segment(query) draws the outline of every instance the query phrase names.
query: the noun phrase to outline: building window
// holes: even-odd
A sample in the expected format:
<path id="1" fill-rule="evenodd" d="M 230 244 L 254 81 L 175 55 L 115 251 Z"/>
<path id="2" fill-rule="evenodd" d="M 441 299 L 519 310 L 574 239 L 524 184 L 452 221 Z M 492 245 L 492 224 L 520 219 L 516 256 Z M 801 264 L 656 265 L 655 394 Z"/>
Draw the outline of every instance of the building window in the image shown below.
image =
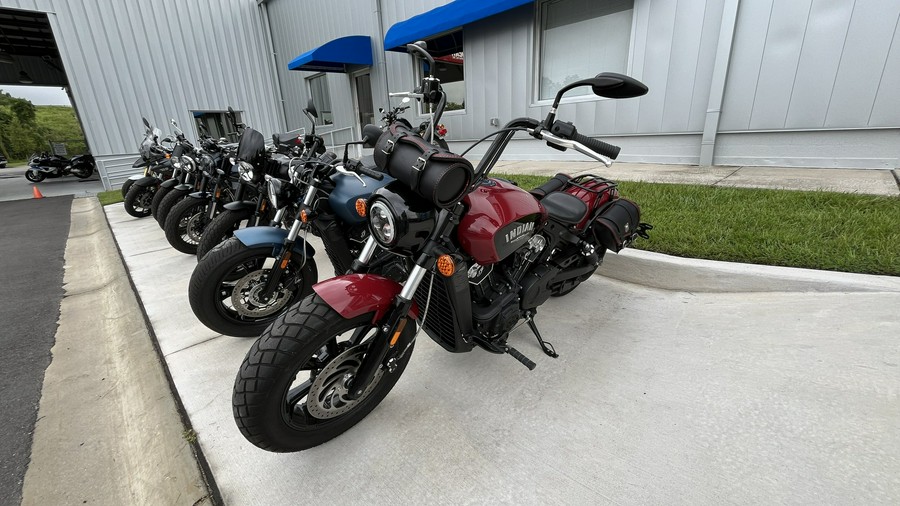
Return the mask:
<path id="1" fill-rule="evenodd" d="M 239 139 L 238 129 L 234 123 L 242 124 L 242 111 L 236 111 L 233 119 L 227 111 L 191 111 L 196 123 L 198 133 L 202 134 L 206 134 L 216 139 L 224 138 L 230 142 L 237 142 Z"/>
<path id="2" fill-rule="evenodd" d="M 327 78 L 325 74 L 320 74 L 307 79 L 310 95 L 316 108 L 318 115 L 316 122 L 317 125 L 329 125 L 333 124 L 333 114 L 331 104 L 330 96 L 327 83 Z"/>
<path id="3" fill-rule="evenodd" d="M 539 5 L 540 25 L 540 65 L 539 100 L 552 99 L 560 88 L 577 80 L 592 77 L 601 72 L 626 73 L 629 53 L 634 5 L 634 0 L 544 0 Z M 590 94 L 590 87 L 572 90 L 571 95 Z"/>
<path id="4" fill-rule="evenodd" d="M 440 80 L 442 88 L 447 96 L 445 111 L 464 110 L 466 95 L 464 73 L 463 31 L 459 30 L 428 41 L 427 42 L 429 52 L 435 60 L 434 76 Z M 428 64 L 423 60 L 419 79 L 428 73 Z"/>

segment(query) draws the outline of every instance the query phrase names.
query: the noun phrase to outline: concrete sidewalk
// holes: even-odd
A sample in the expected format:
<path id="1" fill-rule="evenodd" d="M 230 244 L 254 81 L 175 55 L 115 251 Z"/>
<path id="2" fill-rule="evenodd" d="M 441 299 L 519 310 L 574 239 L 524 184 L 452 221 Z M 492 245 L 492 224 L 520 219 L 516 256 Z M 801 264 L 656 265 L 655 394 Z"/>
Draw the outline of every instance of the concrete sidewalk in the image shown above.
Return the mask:
<path id="1" fill-rule="evenodd" d="M 700 166 L 626 163 L 615 163 L 608 168 L 597 162 L 499 161 L 491 172 L 498 173 L 551 175 L 561 172 L 571 175 L 591 173 L 621 181 L 644 181 L 648 182 L 693 184 L 711 186 L 803 190 L 814 191 L 818 190 L 890 196 L 900 196 L 900 170 L 870 169 L 857 169 L 727 166 L 698 167 Z"/>
<path id="2" fill-rule="evenodd" d="M 203 328 L 190 311 L 185 287 L 197 260 L 170 249 L 156 223 L 129 217 L 119 204 L 104 209 L 153 327 L 168 368 L 226 504 L 291 504 L 308 497 L 324 504 L 661 504 L 783 503 L 892 504 L 900 503 L 900 432 L 900 394 L 897 387 L 899 315 L 886 309 L 900 306 L 900 278 L 859 275 L 682 259 L 634 250 L 610 256 L 600 271 L 569 296 L 549 300 L 535 318 L 546 340 L 553 342 L 561 356 L 554 360 L 542 354 L 526 326 L 515 331 L 510 342 L 539 365 L 531 372 L 510 358 L 480 351 L 454 356 L 423 336 L 402 379 L 377 409 L 353 429 L 325 445 L 297 454 L 272 454 L 255 448 L 241 436 L 232 419 L 231 394 L 236 371 L 253 340 L 218 335 Z M 333 275 L 325 256 L 317 256 L 321 280 Z"/>

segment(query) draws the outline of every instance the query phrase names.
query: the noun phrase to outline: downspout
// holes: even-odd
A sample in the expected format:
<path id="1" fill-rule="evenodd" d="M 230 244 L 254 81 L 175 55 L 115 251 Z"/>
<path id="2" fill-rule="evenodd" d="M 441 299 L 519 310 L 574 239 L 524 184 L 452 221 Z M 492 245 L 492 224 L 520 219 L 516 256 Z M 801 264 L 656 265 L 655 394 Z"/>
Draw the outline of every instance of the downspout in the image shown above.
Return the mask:
<path id="1" fill-rule="evenodd" d="M 268 52 L 272 56 L 267 60 L 274 83 L 276 95 L 280 104 L 278 108 L 280 124 L 280 131 L 288 131 L 285 108 L 285 102 L 281 88 L 279 75 L 277 71 L 277 62 L 273 39 L 267 8 L 267 0 L 256 0 L 260 8 L 259 12 L 262 19 L 263 26 L 266 33 L 265 40 Z"/>
<path id="2" fill-rule="evenodd" d="M 385 34 L 382 13 L 382 0 L 375 0 L 375 10 L 374 14 L 376 17 L 378 25 L 378 41 L 377 48 L 379 49 L 378 56 L 378 62 L 380 66 L 383 77 L 384 87 L 384 94 L 383 96 L 385 107 L 390 109 L 390 102 L 389 97 L 390 89 L 388 79 L 388 70 L 386 64 L 384 41 Z"/>
<path id="3" fill-rule="evenodd" d="M 699 166 L 709 166 L 713 164 L 715 147 L 726 83 L 730 58 L 732 51 L 734 35 L 738 10 L 740 0 L 726 0 L 724 7 L 717 46 L 716 56 L 712 74 L 710 92 L 700 149 Z"/>

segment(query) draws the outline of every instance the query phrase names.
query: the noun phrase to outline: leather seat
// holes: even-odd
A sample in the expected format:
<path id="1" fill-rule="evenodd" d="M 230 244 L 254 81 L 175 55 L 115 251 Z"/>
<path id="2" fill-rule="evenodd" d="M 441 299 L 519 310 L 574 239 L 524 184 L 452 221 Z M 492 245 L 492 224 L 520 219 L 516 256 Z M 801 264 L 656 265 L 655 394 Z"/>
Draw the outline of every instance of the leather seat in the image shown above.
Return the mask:
<path id="1" fill-rule="evenodd" d="M 585 216 L 587 212 L 587 205 L 580 199 L 568 193 L 562 192 L 554 192 L 547 195 L 540 201 L 552 219 L 567 225 L 574 225 L 579 223 Z"/>

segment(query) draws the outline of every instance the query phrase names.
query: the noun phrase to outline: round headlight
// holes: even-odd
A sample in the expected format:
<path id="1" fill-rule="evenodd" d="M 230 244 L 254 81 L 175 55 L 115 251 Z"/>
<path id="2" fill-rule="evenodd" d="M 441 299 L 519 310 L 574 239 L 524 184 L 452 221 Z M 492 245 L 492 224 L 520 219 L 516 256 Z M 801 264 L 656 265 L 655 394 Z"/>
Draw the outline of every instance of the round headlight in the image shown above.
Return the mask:
<path id="1" fill-rule="evenodd" d="M 254 175 L 253 167 L 251 164 L 244 162 L 239 162 L 238 168 L 240 175 L 241 179 L 247 182 L 252 182 Z"/>
<path id="2" fill-rule="evenodd" d="M 176 161 L 177 162 L 173 162 L 173 164 L 174 168 L 179 169 L 183 166 L 182 165 L 181 163 Z"/>
<path id="3" fill-rule="evenodd" d="M 372 204 L 369 210 L 369 227 L 376 240 L 383 246 L 390 247 L 396 242 L 397 237 L 396 220 L 392 212 L 386 203 L 378 199 L 376 202 Z"/>

